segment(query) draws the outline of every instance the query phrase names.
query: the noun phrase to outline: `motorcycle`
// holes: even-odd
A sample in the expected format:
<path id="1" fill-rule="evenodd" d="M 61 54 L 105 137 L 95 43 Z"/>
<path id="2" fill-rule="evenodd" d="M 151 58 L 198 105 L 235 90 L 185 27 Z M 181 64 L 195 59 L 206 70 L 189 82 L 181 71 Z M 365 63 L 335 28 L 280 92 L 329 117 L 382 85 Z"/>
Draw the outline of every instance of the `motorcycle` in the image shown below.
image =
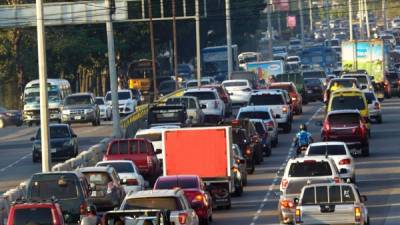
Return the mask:
<path id="1" fill-rule="evenodd" d="M 306 151 L 308 147 L 308 145 L 302 145 L 298 147 L 296 153 L 297 151 L 297 155 L 300 155 Z"/>

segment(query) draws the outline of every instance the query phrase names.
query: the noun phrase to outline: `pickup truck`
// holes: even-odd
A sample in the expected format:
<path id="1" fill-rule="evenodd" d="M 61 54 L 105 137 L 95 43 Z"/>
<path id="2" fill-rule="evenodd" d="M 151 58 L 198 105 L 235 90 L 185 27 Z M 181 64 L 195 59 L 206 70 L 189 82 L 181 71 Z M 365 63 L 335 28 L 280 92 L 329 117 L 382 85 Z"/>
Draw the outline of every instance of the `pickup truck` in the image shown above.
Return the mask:
<path id="1" fill-rule="evenodd" d="M 36 224 L 59 225 L 67 225 L 64 221 L 62 212 L 59 204 L 55 201 L 49 200 L 51 201 L 37 202 L 17 202 L 11 205 L 11 206 L 7 222 L 7 225 L 24 224 Z"/>
<path id="2" fill-rule="evenodd" d="M 156 155 L 161 153 L 161 149 L 154 150 L 153 144 L 147 139 L 138 138 L 136 139 L 119 139 L 111 141 L 103 158 L 103 161 L 112 160 L 129 160 L 133 161 L 138 168 L 140 172 L 144 177 L 150 181 L 155 181 L 161 173 L 161 167 L 160 162 Z"/>
<path id="3" fill-rule="evenodd" d="M 337 224 L 368 225 L 370 221 L 369 220 L 368 211 L 365 205 L 366 197 L 359 194 L 357 187 L 353 184 L 348 184 L 342 183 L 340 184 L 316 184 L 303 187 L 300 199 L 294 199 L 297 204 L 295 215 L 296 215 L 296 224 L 310 224 L 308 225 L 317 224 L 319 225 L 324 224 L 328 224 L 332 225 Z"/>

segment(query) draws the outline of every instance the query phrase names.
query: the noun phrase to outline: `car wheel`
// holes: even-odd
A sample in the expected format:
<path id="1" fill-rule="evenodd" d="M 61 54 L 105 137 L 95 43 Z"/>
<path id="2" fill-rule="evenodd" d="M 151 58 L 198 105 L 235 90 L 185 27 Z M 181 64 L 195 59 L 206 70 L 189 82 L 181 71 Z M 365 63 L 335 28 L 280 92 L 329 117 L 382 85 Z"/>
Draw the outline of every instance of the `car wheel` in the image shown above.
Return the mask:
<path id="1" fill-rule="evenodd" d="M 32 162 L 34 163 L 38 163 L 39 161 L 39 159 L 37 157 L 33 156 L 32 157 Z"/>
<path id="2" fill-rule="evenodd" d="M 362 149 L 362 156 L 367 157 L 370 155 L 369 149 L 369 145 L 365 145 L 367 146 L 363 146 Z"/>
<path id="3" fill-rule="evenodd" d="M 4 128 L 5 127 L 5 123 L 3 119 L 0 118 L 0 128 Z"/>

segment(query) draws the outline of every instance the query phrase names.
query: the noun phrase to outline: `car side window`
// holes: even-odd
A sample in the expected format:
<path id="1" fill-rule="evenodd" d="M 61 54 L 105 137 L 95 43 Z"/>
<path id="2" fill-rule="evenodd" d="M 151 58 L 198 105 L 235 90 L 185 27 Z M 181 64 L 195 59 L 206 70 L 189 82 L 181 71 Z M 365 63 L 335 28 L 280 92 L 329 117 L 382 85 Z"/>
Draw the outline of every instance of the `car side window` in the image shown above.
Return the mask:
<path id="1" fill-rule="evenodd" d="M 137 147 L 138 149 L 137 145 L 137 141 L 131 141 L 129 147 L 131 155 L 133 153 L 137 153 Z"/>
<path id="2" fill-rule="evenodd" d="M 351 203 L 355 201 L 354 194 L 354 193 L 351 187 L 349 186 L 342 186 L 342 195 L 343 203 Z"/>
<path id="3" fill-rule="evenodd" d="M 139 152 L 142 153 L 147 153 L 148 151 L 146 143 L 147 142 L 141 141 L 139 143 Z"/>
<path id="4" fill-rule="evenodd" d="M 188 103 L 188 108 L 191 109 L 196 109 L 196 103 L 194 99 L 188 99 L 189 105 Z"/>
<path id="5" fill-rule="evenodd" d="M 332 203 L 341 203 L 341 190 L 340 186 L 330 186 L 329 189 L 329 202 Z"/>
<path id="6" fill-rule="evenodd" d="M 327 186 L 318 186 L 320 187 L 316 187 L 316 199 L 317 203 L 328 203 L 328 195 Z"/>

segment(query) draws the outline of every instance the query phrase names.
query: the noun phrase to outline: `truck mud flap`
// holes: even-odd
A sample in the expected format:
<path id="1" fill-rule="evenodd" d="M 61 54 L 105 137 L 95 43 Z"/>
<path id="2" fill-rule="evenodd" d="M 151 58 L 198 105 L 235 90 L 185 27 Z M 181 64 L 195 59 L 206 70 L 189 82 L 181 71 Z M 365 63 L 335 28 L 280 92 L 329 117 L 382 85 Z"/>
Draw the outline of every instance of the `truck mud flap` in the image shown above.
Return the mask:
<path id="1" fill-rule="evenodd" d="M 231 202 L 230 197 L 229 183 L 210 183 L 207 187 L 208 190 L 212 197 L 213 201 L 213 205 L 214 207 L 225 206 L 230 206 Z"/>

